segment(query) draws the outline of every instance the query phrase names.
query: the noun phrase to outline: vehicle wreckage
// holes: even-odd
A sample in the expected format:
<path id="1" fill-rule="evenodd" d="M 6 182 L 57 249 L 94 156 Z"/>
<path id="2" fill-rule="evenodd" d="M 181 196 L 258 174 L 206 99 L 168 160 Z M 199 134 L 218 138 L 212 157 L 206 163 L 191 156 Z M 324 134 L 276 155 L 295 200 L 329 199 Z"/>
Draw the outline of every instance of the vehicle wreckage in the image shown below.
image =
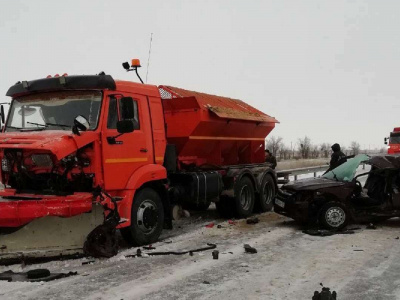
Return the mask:
<path id="1" fill-rule="evenodd" d="M 117 250 L 115 230 L 119 229 L 129 245 L 138 246 L 157 242 L 163 228 L 172 228 L 172 206 L 186 204 L 195 209 L 207 209 L 213 200 L 222 215 L 233 214 L 240 217 L 249 216 L 255 207 L 262 211 L 272 210 L 276 187 L 276 174 L 264 160 L 265 139 L 278 121 L 242 101 L 166 86 L 159 86 L 116 80 L 102 72 L 97 75 L 70 76 L 66 74 L 29 81 L 18 82 L 6 92 L 12 99 L 7 119 L 1 114 L 5 126 L 0 137 L 1 182 L 6 186 L 0 192 L 0 261 L 33 256 L 58 256 L 85 252 L 94 256 L 113 256 Z M 137 59 L 123 65 L 127 71 L 136 71 L 140 64 Z"/>
<path id="2" fill-rule="evenodd" d="M 317 224 L 327 229 L 338 230 L 342 229 L 351 221 L 357 222 L 380 221 L 395 217 L 400 217 L 400 156 L 389 155 L 375 156 L 370 157 L 362 154 L 350 159 L 345 163 L 317 178 L 308 178 L 288 183 L 280 189 L 275 200 L 274 211 L 291 218 L 302 223 Z M 366 164 L 371 166 L 370 171 L 357 174 L 357 170 L 362 171 L 359 164 Z M 360 180 L 366 177 L 365 186 L 361 184 Z"/>

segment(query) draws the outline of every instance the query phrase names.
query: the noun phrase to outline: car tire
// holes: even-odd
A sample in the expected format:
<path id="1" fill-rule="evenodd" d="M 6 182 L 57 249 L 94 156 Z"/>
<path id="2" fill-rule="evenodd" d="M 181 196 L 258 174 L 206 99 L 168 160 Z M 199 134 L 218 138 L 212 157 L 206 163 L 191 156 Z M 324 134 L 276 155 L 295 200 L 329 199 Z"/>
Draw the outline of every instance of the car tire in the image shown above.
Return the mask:
<path id="1" fill-rule="evenodd" d="M 121 229 L 121 234 L 127 243 L 132 246 L 139 246 L 151 244 L 157 242 L 158 239 L 162 231 L 164 223 L 164 211 L 161 199 L 158 193 L 154 190 L 150 188 L 145 188 L 139 191 L 138 191 L 133 200 L 131 211 L 131 225 Z"/>
<path id="2" fill-rule="evenodd" d="M 275 187 L 275 183 L 271 175 L 270 174 L 266 174 L 263 179 L 261 183 L 259 196 L 255 204 L 255 211 L 260 212 L 266 212 L 271 211 L 274 206 L 274 202 L 276 191 Z"/>
<path id="3" fill-rule="evenodd" d="M 235 209 L 235 213 L 236 217 L 241 218 L 245 218 L 251 215 L 253 211 L 255 202 L 255 197 L 254 186 L 252 181 L 248 176 L 243 176 L 237 183 L 235 187 L 235 195 L 233 204 Z"/>
<path id="4" fill-rule="evenodd" d="M 341 204 L 337 202 L 330 202 L 323 205 L 319 211 L 319 221 L 322 226 L 327 229 L 332 230 L 339 230 L 344 228 L 348 224 L 350 216 L 349 215 L 346 208 Z"/>

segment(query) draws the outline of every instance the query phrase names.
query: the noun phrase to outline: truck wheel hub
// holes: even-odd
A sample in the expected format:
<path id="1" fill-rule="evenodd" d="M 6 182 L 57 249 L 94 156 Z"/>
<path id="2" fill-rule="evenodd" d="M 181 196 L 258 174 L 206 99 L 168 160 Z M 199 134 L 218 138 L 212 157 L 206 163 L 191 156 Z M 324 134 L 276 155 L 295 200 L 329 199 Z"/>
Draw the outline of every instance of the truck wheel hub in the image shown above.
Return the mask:
<path id="1" fill-rule="evenodd" d="M 137 213 L 137 222 L 138 226 L 143 232 L 148 233 L 152 232 L 156 226 L 157 225 L 158 217 L 156 206 L 154 202 L 150 200 L 145 200 L 140 206 Z"/>
<path id="2" fill-rule="evenodd" d="M 330 207 L 326 212 L 325 217 L 327 224 L 333 227 L 338 227 L 344 223 L 346 218 L 345 213 L 343 209 L 339 207 Z"/>
<path id="3" fill-rule="evenodd" d="M 270 184 L 271 183 L 267 181 L 264 186 L 263 189 L 265 203 L 268 205 L 271 203 L 272 199 L 272 190 Z"/>
<path id="4" fill-rule="evenodd" d="M 251 204 L 251 193 L 249 188 L 246 184 L 246 186 L 243 186 L 240 193 L 240 203 L 243 209 L 245 210 L 249 209 L 249 208 Z"/>

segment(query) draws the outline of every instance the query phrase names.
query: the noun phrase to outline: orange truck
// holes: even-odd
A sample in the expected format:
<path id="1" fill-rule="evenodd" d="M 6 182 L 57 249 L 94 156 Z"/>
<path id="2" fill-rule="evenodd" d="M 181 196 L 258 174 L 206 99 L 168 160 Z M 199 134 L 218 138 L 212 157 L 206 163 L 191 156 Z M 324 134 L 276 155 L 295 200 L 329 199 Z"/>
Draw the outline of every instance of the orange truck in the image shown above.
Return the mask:
<path id="1" fill-rule="evenodd" d="M 267 211 L 272 208 L 277 186 L 276 174 L 264 160 L 265 139 L 278 121 L 240 100 L 190 91 L 165 85 L 157 86 L 113 79 L 110 75 L 101 74 L 77 76 L 58 75 L 36 80 L 18 82 L 9 88 L 7 94 L 12 100 L 0 140 L 1 180 L 5 187 L 0 193 L 0 259 L 14 257 L 16 253 L 30 254 L 77 252 L 83 249 L 90 233 L 113 217 L 114 225 L 129 244 L 137 246 L 157 242 L 163 228 L 172 228 L 172 208 L 177 205 L 197 209 L 207 209 L 211 202 L 215 202 L 217 210 L 224 216 L 248 217 L 256 210 Z M 137 71 L 137 66 L 133 63 L 128 69 Z"/>
<path id="2" fill-rule="evenodd" d="M 400 153 L 400 127 L 395 127 L 393 131 L 390 133 L 390 137 L 384 139 L 384 142 L 387 146 L 388 144 L 388 154 L 395 154 Z"/>

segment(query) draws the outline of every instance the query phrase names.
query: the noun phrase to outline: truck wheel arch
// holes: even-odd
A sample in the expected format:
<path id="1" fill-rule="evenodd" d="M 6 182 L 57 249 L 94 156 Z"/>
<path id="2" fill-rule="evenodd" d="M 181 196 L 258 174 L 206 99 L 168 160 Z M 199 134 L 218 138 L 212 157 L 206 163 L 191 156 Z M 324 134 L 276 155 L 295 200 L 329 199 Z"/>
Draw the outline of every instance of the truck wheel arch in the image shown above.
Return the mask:
<path id="1" fill-rule="evenodd" d="M 132 175 L 128 181 L 126 185 L 126 189 L 131 190 L 137 190 L 143 186 L 145 184 L 149 182 L 163 180 L 167 179 L 167 174 L 166 170 L 163 166 L 155 164 L 150 164 L 142 167 L 136 170 Z"/>

